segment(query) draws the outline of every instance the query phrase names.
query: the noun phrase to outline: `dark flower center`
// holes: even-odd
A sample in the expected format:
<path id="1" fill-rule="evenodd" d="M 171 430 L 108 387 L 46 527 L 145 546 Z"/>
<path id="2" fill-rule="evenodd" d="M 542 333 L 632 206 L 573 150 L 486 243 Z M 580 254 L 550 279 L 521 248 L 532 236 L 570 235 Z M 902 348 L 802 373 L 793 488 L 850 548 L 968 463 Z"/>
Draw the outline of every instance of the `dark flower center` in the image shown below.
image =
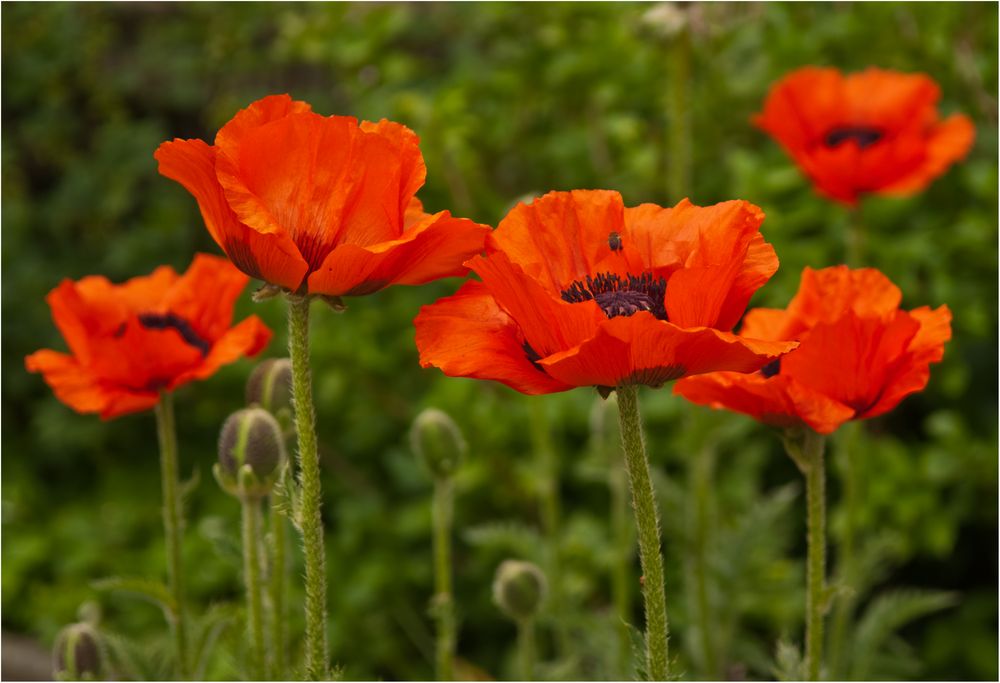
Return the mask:
<path id="1" fill-rule="evenodd" d="M 760 373 L 766 378 L 770 378 L 780 373 L 781 359 L 780 357 L 761 368 Z"/>
<path id="2" fill-rule="evenodd" d="M 663 278 L 656 278 L 648 273 L 638 276 L 628 275 L 624 280 L 620 275 L 609 273 L 601 273 L 593 277 L 588 275 L 584 281 L 577 280 L 561 293 L 561 298 L 566 301 L 572 303 L 594 300 L 609 318 L 620 316 L 630 316 L 640 311 L 648 311 L 661 320 L 667 320 L 664 302 L 667 281 Z"/>
<path id="3" fill-rule="evenodd" d="M 145 313 L 138 316 L 139 322 L 144 328 L 155 330 L 175 329 L 186 343 L 198 349 L 203 356 L 208 354 L 212 345 L 200 336 L 192 327 L 189 322 L 173 313 L 160 314 L 150 313 Z"/>
<path id="4" fill-rule="evenodd" d="M 831 129 L 826 135 L 824 141 L 825 145 L 832 148 L 838 146 L 848 140 L 854 140 L 860 149 L 864 149 L 878 142 L 883 136 L 883 132 L 877 128 L 865 126 L 842 126 Z"/>

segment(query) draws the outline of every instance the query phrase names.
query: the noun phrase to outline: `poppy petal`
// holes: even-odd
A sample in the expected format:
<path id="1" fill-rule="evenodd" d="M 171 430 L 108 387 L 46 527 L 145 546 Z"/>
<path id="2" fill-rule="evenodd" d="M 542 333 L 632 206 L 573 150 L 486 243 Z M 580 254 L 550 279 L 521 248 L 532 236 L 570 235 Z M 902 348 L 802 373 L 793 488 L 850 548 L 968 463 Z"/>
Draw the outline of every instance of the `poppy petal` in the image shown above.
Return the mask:
<path id="1" fill-rule="evenodd" d="M 264 234 L 241 224 L 227 202 L 216 177 L 215 164 L 217 151 L 200 140 L 178 140 L 162 143 L 155 154 L 161 174 L 178 182 L 196 198 L 205 224 L 216 243 L 221 247 L 236 267 L 248 275 L 293 291 L 297 290 L 309 267 L 290 238 L 284 234 Z"/>
<path id="2" fill-rule="evenodd" d="M 877 401 L 859 417 L 874 417 L 885 413 L 894 408 L 903 398 L 925 388 L 929 380 L 929 364 L 939 362 L 943 357 L 945 342 L 951 339 L 951 313 L 947 306 L 942 306 L 937 309 L 922 307 L 908 313 L 921 326 L 908 346 L 906 355 L 893 365 L 885 381 L 884 387 Z"/>
<path id="3" fill-rule="evenodd" d="M 891 367 L 904 354 L 920 327 L 919 322 L 903 311 L 899 311 L 890 319 L 875 317 L 860 317 L 851 310 L 835 321 L 816 325 L 804 337 L 798 349 L 782 359 L 781 373 L 789 375 L 806 386 L 853 408 L 860 414 L 865 414 L 877 401 L 885 386 Z"/>
<path id="4" fill-rule="evenodd" d="M 757 373 L 718 372 L 684 378 L 675 383 L 674 393 L 696 404 L 743 413 L 769 425 L 782 428 L 805 425 L 822 434 L 830 434 L 855 415 L 853 409 L 806 387 L 783 375 L 767 378 Z"/>
<path id="5" fill-rule="evenodd" d="M 777 270 L 779 263 L 774 247 L 765 241 L 763 235 L 756 233 L 749 243 L 746 256 L 722 304 L 715 326 L 723 330 L 731 330 L 740 319 L 754 293 L 770 280 Z M 752 338 L 763 338 L 747 334 Z"/>
<path id="6" fill-rule="evenodd" d="M 975 129 L 970 118 L 957 114 L 949 117 L 934 127 L 933 131 L 926 143 L 926 152 L 921 164 L 906 175 L 885 186 L 883 190 L 886 194 L 901 195 L 908 195 L 923 189 L 933 180 L 941 175 L 955 162 L 964 158 L 971 148 L 975 137 Z"/>
<path id="7" fill-rule="evenodd" d="M 659 320 L 649 313 L 642 311 L 630 316 L 621 316 L 609 319 L 602 323 L 594 336 L 573 348 L 543 358 L 538 362 L 548 374 L 568 384 L 606 386 L 613 387 L 623 383 L 647 384 L 653 386 L 684 376 L 724 370 L 751 372 L 759 369 L 778 356 L 796 347 L 796 342 L 768 342 L 746 339 L 710 328 L 683 329 L 671 323 Z"/>
<path id="8" fill-rule="evenodd" d="M 595 333 L 599 324 L 607 318 L 594 300 L 577 303 L 569 303 L 555 297 L 551 292 L 525 273 L 519 265 L 512 263 L 505 253 L 497 251 L 487 257 L 476 256 L 465 263 L 480 277 L 499 305 L 519 326 L 527 341 L 539 356 L 544 357 L 575 346 Z"/>
<path id="9" fill-rule="evenodd" d="M 572 386 L 555 380 L 543 372 L 530 360 L 517 326 L 511 318 L 499 307 L 487 288 L 481 282 L 467 281 L 454 296 L 440 299 L 433 304 L 422 307 L 414 322 L 421 367 L 438 367 L 448 376 L 495 380 L 523 393 L 535 395 L 569 390 Z"/>
<path id="10" fill-rule="evenodd" d="M 482 251 L 484 241 L 490 229 L 466 219 L 452 217 L 449 212 L 444 211 L 434 215 L 427 215 L 404 232 L 400 239 L 366 247 L 350 244 L 339 245 L 327 256 L 321 267 L 310 275 L 308 280 L 310 292 L 339 296 L 343 295 L 354 296 L 372 293 L 392 284 L 417 285 L 439 278 L 465 275 L 469 271 L 463 262 Z"/>
<path id="11" fill-rule="evenodd" d="M 191 381 L 204 379 L 214 374 L 221 366 L 229 364 L 243 357 L 254 357 L 266 347 L 272 338 L 272 333 L 257 316 L 250 316 L 235 326 L 226 330 L 215 342 L 210 351 L 204 358 L 200 365 L 189 371 L 180 374 L 171 382 L 170 389 L 175 388 Z"/>
<path id="12" fill-rule="evenodd" d="M 183 318 L 203 339 L 213 342 L 221 337 L 229 328 L 235 303 L 250 279 L 224 259 L 206 254 L 196 254 L 189 268 L 178 280 L 163 299 L 163 310 L 172 312 Z"/>
<path id="13" fill-rule="evenodd" d="M 487 252 L 502 251 L 529 276 L 556 296 L 574 281 L 597 273 L 594 267 L 612 253 L 608 238 L 612 232 L 624 233 L 624 206 L 619 192 L 600 190 L 575 190 L 568 192 L 551 192 L 527 204 L 519 202 L 500 223 L 487 242 Z"/>
<path id="14" fill-rule="evenodd" d="M 426 166 L 419 145 L 419 138 L 415 132 L 406 126 L 383 118 L 377 123 L 364 121 L 360 124 L 361 130 L 379 135 L 388 140 L 396 147 L 399 160 L 399 211 L 402 216 L 408 209 L 417 192 L 424 184 L 426 177 Z"/>

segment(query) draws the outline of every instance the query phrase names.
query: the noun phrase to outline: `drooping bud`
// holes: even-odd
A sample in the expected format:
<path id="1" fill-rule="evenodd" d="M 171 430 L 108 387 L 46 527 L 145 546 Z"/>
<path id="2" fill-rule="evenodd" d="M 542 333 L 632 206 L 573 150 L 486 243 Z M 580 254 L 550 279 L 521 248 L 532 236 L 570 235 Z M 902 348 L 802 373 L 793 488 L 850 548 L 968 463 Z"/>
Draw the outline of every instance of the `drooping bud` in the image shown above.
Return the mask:
<path id="1" fill-rule="evenodd" d="M 533 563 L 516 560 L 506 560 L 499 565 L 493 583 L 493 595 L 494 601 L 506 615 L 515 620 L 520 621 L 535 617 L 547 593 L 547 581 L 541 569 Z"/>
<path id="2" fill-rule="evenodd" d="M 267 494 L 278 476 L 286 457 L 283 437 L 280 426 L 274 417 L 262 408 L 252 407 L 239 410 L 228 417 L 221 430 L 219 440 L 219 460 L 213 471 L 221 486 L 233 495 L 242 496 L 262 496 Z"/>
<path id="3" fill-rule="evenodd" d="M 414 421 L 410 433 L 412 450 L 434 477 L 449 477 L 457 470 L 467 450 L 467 445 L 457 425 L 446 413 L 437 409 L 429 408 L 420 413 Z"/>
<path id="4" fill-rule="evenodd" d="M 258 405 L 276 416 L 284 408 L 290 409 L 292 404 L 292 372 L 291 361 L 286 358 L 271 358 L 258 364 L 248 379 L 246 387 L 246 402 L 248 406 Z"/>
<path id="5" fill-rule="evenodd" d="M 53 650 L 53 659 L 54 677 L 58 680 L 97 680 L 101 678 L 104 667 L 103 649 L 99 632 L 88 623 L 76 623 L 64 627 L 57 636 Z"/>

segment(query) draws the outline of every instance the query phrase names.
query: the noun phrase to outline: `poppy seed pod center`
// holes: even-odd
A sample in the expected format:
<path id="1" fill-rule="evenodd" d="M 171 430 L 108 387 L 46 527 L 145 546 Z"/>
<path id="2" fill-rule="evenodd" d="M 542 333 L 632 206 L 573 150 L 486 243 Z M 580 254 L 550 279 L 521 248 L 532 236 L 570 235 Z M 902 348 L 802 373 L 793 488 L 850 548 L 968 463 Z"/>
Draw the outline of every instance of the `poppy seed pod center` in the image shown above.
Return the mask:
<path id="1" fill-rule="evenodd" d="M 561 298 L 565 301 L 572 303 L 594 300 L 609 318 L 620 316 L 630 316 L 640 311 L 648 311 L 661 320 L 667 320 L 664 302 L 666 287 L 666 278 L 656 278 L 647 272 L 640 276 L 628 275 L 624 280 L 620 275 L 609 273 L 599 273 L 594 277 L 586 276 L 585 281 L 577 280 L 561 293 Z"/>
<path id="2" fill-rule="evenodd" d="M 824 139 L 825 146 L 833 148 L 838 146 L 844 142 L 852 139 L 860 149 L 866 149 L 881 140 L 884 134 L 880 129 L 868 126 L 839 126 L 828 131 Z"/>

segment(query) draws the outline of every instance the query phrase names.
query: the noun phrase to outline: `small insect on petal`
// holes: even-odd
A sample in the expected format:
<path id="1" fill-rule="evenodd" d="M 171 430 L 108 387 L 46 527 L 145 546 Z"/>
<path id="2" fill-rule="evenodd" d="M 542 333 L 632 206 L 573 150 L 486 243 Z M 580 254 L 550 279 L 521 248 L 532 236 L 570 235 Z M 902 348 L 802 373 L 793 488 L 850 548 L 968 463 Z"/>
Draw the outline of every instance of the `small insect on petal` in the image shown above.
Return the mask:
<path id="1" fill-rule="evenodd" d="M 609 247 L 612 251 L 616 252 L 621 251 L 622 247 L 622 240 L 620 234 L 617 232 L 613 231 L 609 233 L 608 240 Z"/>

